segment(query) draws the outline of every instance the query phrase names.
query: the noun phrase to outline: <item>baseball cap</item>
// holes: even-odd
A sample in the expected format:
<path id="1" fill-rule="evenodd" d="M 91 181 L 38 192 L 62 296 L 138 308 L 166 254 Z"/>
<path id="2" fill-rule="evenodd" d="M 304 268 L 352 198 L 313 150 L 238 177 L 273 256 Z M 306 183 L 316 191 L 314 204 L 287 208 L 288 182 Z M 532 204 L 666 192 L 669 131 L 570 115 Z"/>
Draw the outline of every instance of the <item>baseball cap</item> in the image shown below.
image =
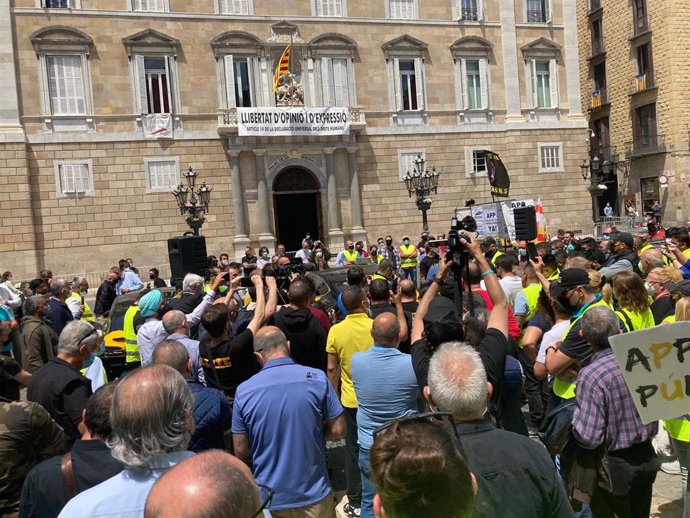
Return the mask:
<path id="1" fill-rule="evenodd" d="M 563 270 L 559 279 L 560 288 L 567 289 L 585 285 L 590 285 L 590 281 L 589 276 L 586 270 L 578 268 L 570 268 Z"/>
<path id="2" fill-rule="evenodd" d="M 481 244 L 484 245 L 492 244 L 496 244 L 496 240 L 492 237 L 487 237 L 482 240 Z"/>
<path id="3" fill-rule="evenodd" d="M 402 237 L 402 240 L 408 240 L 410 239 L 409 236 L 406 235 Z"/>
<path id="4" fill-rule="evenodd" d="M 631 233 L 624 232 L 616 232 L 610 236 L 611 241 L 618 241 L 622 242 L 627 246 L 631 248 L 634 246 L 634 239 Z"/>
<path id="5" fill-rule="evenodd" d="M 425 336 L 428 342 L 433 346 L 437 346 L 444 342 L 448 341 L 457 340 L 462 338 L 462 331 L 461 322 L 454 302 L 446 297 L 440 296 L 432 300 L 429 306 L 427 313 L 423 319 Z"/>

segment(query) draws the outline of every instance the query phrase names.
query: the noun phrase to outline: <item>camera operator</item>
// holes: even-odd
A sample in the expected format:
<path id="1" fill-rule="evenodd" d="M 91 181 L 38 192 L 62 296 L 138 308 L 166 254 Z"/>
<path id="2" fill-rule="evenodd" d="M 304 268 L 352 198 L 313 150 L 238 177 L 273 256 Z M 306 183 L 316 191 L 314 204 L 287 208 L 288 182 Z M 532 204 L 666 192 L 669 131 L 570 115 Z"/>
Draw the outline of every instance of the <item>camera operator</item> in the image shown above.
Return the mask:
<path id="1" fill-rule="evenodd" d="M 450 299 L 437 296 L 441 287 L 446 284 L 446 277 L 453 265 L 452 261 L 441 262 L 439 270 L 423 298 L 415 315 L 411 336 L 412 345 L 411 350 L 413 365 L 420 389 L 427 385 L 428 368 L 431 355 L 441 344 L 448 341 L 463 340 L 464 336 L 461 320 L 455 305 Z M 486 371 L 488 380 L 493 386 L 491 405 L 492 414 L 500 420 L 502 392 L 506 358 L 511 349 L 508 331 L 508 307 L 505 295 L 494 272 L 483 254 L 475 237 L 466 233 L 460 241 L 481 271 L 493 308 L 488 317 L 486 334 L 477 347 Z M 470 297 L 472 293 L 464 293 L 464 297 Z"/>

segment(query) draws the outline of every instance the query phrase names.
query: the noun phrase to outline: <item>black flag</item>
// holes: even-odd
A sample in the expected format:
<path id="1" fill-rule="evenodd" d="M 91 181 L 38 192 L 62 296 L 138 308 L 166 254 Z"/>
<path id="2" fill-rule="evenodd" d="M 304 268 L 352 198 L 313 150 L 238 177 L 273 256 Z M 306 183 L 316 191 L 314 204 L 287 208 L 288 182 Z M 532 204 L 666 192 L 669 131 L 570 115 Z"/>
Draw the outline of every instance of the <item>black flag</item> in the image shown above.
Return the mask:
<path id="1" fill-rule="evenodd" d="M 487 171 L 491 188 L 491 195 L 497 197 L 509 197 L 510 179 L 507 171 L 498 154 L 486 150 L 484 152 L 486 159 Z"/>

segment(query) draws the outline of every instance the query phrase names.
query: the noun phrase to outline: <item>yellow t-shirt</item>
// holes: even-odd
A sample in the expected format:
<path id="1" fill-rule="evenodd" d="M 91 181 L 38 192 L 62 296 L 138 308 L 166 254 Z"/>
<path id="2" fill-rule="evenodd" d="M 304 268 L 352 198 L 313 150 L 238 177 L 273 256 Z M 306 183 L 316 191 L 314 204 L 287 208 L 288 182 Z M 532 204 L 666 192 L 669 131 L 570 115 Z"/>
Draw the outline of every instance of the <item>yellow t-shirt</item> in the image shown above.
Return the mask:
<path id="1" fill-rule="evenodd" d="M 371 332 L 373 321 L 369 316 L 363 313 L 349 314 L 342 322 L 331 327 L 327 340 L 326 351 L 337 355 L 340 363 L 341 375 L 341 402 L 344 407 L 354 408 L 358 406 L 350 370 L 350 360 L 355 353 L 368 350 L 375 344 Z"/>
<path id="2" fill-rule="evenodd" d="M 687 249 L 683 251 L 683 253 L 689 260 L 690 258 L 690 248 L 687 248 Z"/>

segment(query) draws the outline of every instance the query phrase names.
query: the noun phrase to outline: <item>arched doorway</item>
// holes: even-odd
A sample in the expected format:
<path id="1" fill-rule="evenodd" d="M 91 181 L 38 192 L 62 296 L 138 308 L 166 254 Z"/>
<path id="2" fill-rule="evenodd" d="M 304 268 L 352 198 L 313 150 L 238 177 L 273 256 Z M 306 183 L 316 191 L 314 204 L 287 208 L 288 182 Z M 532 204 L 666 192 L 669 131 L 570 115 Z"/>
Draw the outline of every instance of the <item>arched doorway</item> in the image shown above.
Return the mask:
<path id="1" fill-rule="evenodd" d="M 278 174 L 273 183 L 275 228 L 278 242 L 284 244 L 288 251 L 300 250 L 302 240 L 308 232 L 313 240 L 321 239 L 322 234 L 321 221 L 321 209 L 318 180 L 308 171 L 301 168 L 288 168 Z"/>

